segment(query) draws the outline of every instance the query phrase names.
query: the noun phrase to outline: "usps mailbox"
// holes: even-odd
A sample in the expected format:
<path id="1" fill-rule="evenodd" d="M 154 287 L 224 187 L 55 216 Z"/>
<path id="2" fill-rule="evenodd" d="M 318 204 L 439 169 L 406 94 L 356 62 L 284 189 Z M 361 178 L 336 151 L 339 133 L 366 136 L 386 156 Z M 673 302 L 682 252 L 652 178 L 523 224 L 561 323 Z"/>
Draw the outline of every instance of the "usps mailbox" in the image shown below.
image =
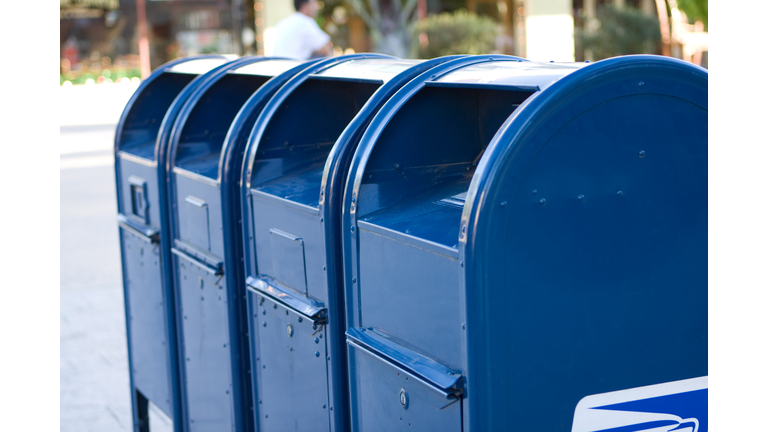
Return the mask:
<path id="1" fill-rule="evenodd" d="M 253 429 L 251 410 L 252 406 L 245 310 L 245 288 L 242 277 L 239 190 L 240 173 L 246 141 L 254 122 L 269 99 L 290 77 L 311 63 L 260 57 L 247 57 L 228 64 L 195 90 L 182 109 L 174 126 L 169 153 L 169 190 L 174 282 L 178 310 L 180 349 L 187 431 L 249 431 Z"/>
<path id="2" fill-rule="evenodd" d="M 115 138 L 115 163 L 118 210 L 125 304 L 126 323 L 134 423 L 137 430 L 148 430 L 148 400 L 173 420 L 175 430 L 180 431 L 182 426 L 177 367 L 174 297 L 172 293 L 166 207 L 165 170 L 167 147 L 171 128 L 181 107 L 194 88 L 207 78 L 205 74 L 229 61 L 221 56 L 201 56 L 170 62 L 160 67 L 140 85 L 126 106 L 117 127 Z"/>
<path id="3" fill-rule="evenodd" d="M 250 140 L 243 172 L 243 218 L 252 365 L 254 370 L 255 412 L 258 429 L 264 431 L 305 430 L 349 431 L 344 331 L 340 229 L 341 193 L 351 156 L 366 126 L 386 100 L 411 79 L 449 58 L 426 61 L 401 60 L 379 55 L 352 55 L 326 60 L 300 72 L 275 94 L 255 124 Z"/>
<path id="4" fill-rule="evenodd" d="M 542 64 L 479 59 L 448 62 L 411 81 L 381 109 L 368 128 L 353 158 L 344 198 L 344 251 L 352 429 L 362 431 L 424 430 L 461 431 L 540 431 L 707 430 L 707 71 L 682 61 L 652 56 L 631 56 L 586 64 Z"/>

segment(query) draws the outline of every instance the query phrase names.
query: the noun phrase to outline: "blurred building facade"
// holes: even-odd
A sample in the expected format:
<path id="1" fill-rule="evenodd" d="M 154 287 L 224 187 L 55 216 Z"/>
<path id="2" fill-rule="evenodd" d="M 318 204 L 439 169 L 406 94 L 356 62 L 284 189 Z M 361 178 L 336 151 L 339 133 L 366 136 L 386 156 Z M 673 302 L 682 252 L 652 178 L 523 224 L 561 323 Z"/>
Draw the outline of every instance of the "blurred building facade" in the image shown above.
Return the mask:
<path id="1" fill-rule="evenodd" d="M 111 73 L 139 74 L 141 67 L 140 55 L 139 9 L 143 7 L 146 19 L 146 34 L 150 70 L 175 58 L 192 55 L 210 53 L 245 55 L 255 53 L 254 9 L 252 0 L 60 0 L 60 34 L 61 74 L 71 76 L 111 69 Z"/>
<path id="2" fill-rule="evenodd" d="M 149 58 L 149 70 L 178 57 L 208 53 L 247 55 L 254 54 L 269 55 L 271 51 L 271 31 L 277 22 L 294 12 L 292 0 L 60 0 L 61 80 L 94 75 L 106 70 L 114 78 L 140 75 L 141 58 Z M 463 9 L 496 21 L 496 53 L 512 54 L 535 60 L 575 61 L 600 60 L 600 52 L 589 46 L 594 40 L 587 37 L 601 32 L 600 10 L 613 11 L 613 18 L 603 18 L 620 20 L 612 25 L 611 31 L 624 32 L 622 26 L 641 25 L 658 35 L 659 18 L 663 10 L 661 38 L 647 37 L 641 48 L 618 47 L 613 49 L 665 54 L 678 42 L 677 57 L 697 51 L 701 62 L 701 28 L 680 20 L 675 0 L 419 0 L 418 17 Z M 336 53 L 375 51 L 366 24 L 356 13 L 351 0 L 319 0 L 320 12 L 316 22 L 331 36 Z M 373 3 L 385 8 L 394 1 L 403 4 L 408 0 L 356 0 L 369 7 Z M 679 48 L 687 33 L 696 32 L 697 47 Z M 145 33 L 140 30 L 142 9 L 146 17 Z M 607 35 L 609 40 L 621 40 L 620 36 Z M 633 11 L 626 14 L 630 18 L 623 17 L 621 10 Z M 673 30 L 664 35 L 664 25 Z M 142 34 L 146 41 L 141 50 Z M 603 22 L 603 31 L 610 26 Z M 634 20 L 628 24 L 620 19 Z"/>

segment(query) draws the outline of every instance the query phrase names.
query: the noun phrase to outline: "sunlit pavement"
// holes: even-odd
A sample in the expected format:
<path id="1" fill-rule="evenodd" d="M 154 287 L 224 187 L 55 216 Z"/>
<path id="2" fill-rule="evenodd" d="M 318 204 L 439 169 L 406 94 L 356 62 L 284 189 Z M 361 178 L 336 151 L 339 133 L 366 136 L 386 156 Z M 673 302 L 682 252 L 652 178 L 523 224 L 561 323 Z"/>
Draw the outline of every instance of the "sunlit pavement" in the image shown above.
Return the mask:
<path id="1" fill-rule="evenodd" d="M 58 88 L 61 106 L 60 131 L 60 230 L 61 249 L 60 298 L 60 431 L 132 431 L 132 423 L 120 260 L 116 208 L 113 146 L 115 127 L 124 106 L 136 88 L 137 84 L 104 84 Z M 150 427 L 153 432 L 172 430 L 170 422 L 153 406 L 150 412 Z"/>

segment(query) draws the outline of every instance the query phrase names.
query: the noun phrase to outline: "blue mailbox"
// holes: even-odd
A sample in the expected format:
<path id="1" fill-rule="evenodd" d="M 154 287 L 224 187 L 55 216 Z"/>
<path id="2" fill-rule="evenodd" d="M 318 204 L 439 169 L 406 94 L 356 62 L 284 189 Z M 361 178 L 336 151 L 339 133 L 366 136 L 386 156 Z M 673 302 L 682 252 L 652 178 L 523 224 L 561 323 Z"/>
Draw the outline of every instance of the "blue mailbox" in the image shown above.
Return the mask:
<path id="1" fill-rule="evenodd" d="M 174 283 L 177 305 L 179 344 L 186 427 L 187 431 L 252 431 L 253 426 L 244 281 L 242 277 L 239 184 L 245 145 L 253 124 L 272 95 L 292 76 L 312 63 L 260 57 L 245 57 L 217 70 L 205 83 L 197 87 L 183 107 L 173 128 L 168 161 L 168 176 Z"/>
<path id="2" fill-rule="evenodd" d="M 194 88 L 207 79 L 206 73 L 230 61 L 223 56 L 200 56 L 170 62 L 160 67 L 140 85 L 126 106 L 117 127 L 115 138 L 115 165 L 126 322 L 134 426 L 135 430 L 148 430 L 148 400 L 153 403 L 173 420 L 175 431 L 182 431 L 177 361 L 174 304 L 171 281 L 165 186 L 166 180 L 165 171 L 168 140 L 173 123 L 181 107 Z"/>
<path id="3" fill-rule="evenodd" d="M 707 430 L 707 71 L 690 64 L 656 56 L 628 56 L 587 64 L 547 64 L 457 60 L 439 66 L 409 83 L 384 105 L 365 132 L 352 162 L 343 200 L 344 250 L 352 430 L 369 431 L 419 430 L 463 431 L 572 431 Z"/>
<path id="4" fill-rule="evenodd" d="M 340 229 L 341 193 L 350 159 L 365 128 L 383 103 L 410 80 L 449 58 L 426 61 L 404 60 L 369 54 L 338 57 L 318 63 L 296 75 L 277 92 L 254 125 L 243 170 L 243 224 L 252 364 L 256 404 L 254 410 L 259 431 L 313 430 L 349 431 L 344 330 Z"/>

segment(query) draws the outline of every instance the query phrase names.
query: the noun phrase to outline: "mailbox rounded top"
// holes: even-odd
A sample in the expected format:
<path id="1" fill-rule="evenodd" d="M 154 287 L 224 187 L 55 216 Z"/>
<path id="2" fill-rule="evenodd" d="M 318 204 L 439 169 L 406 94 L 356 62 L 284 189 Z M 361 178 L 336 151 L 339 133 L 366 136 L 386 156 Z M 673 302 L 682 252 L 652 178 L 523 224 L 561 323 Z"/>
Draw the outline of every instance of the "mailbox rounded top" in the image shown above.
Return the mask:
<path id="1" fill-rule="evenodd" d="M 452 84 L 462 84 L 507 85 L 523 87 L 537 87 L 542 90 L 564 76 L 587 65 L 587 63 L 539 63 L 527 61 L 489 61 L 481 63 L 467 65 L 452 71 L 434 80 L 435 83 Z"/>
<path id="2" fill-rule="evenodd" d="M 171 137 L 169 167 L 179 167 L 188 172 L 215 180 L 220 177 L 220 161 L 226 149 L 226 134 L 234 118 L 247 98 L 271 78 L 301 66 L 304 62 L 279 58 L 250 56 L 231 61 L 207 74 L 205 81 L 196 87 L 183 106 L 174 124 Z"/>
<path id="3" fill-rule="evenodd" d="M 390 56 L 379 54 L 352 54 L 320 60 L 297 73 L 280 88 L 275 93 L 269 100 L 253 126 L 246 151 L 246 160 L 243 172 L 243 184 L 246 188 L 250 187 L 252 178 L 256 171 L 253 166 L 257 159 L 256 154 L 263 135 L 276 114 L 286 101 L 303 83 L 312 78 L 323 79 L 382 83 L 382 76 L 386 76 L 386 71 L 379 70 L 385 67 L 385 62 L 395 63 L 403 61 Z"/>
<path id="4" fill-rule="evenodd" d="M 203 74 L 225 63 L 232 61 L 237 60 L 236 56 L 227 55 L 225 56 L 197 57 L 185 58 L 184 61 L 177 62 L 161 66 L 164 72 L 181 73 L 199 75 Z"/>
<path id="5" fill-rule="evenodd" d="M 415 60 L 388 58 L 365 58 L 363 59 L 355 59 L 333 65 L 314 74 L 312 76 L 318 78 L 330 78 L 356 80 L 368 80 L 386 82 L 402 72 L 424 61 L 422 60 Z"/>
<path id="6" fill-rule="evenodd" d="M 600 61 L 575 70 L 524 102 L 501 126 L 482 157 L 470 185 L 461 217 L 459 238 L 460 282 L 465 297 L 468 332 L 468 377 L 494 376 L 494 383 L 476 377 L 469 409 L 472 429 L 506 428 L 512 425 L 553 429 L 557 418 L 569 419 L 578 400 L 585 396 L 650 383 L 707 375 L 707 131 L 707 71 L 676 59 L 653 56 L 629 56 Z M 550 372 L 561 362 L 579 373 L 566 386 Z M 563 407 L 558 414 L 535 402 L 545 395 L 551 406 Z M 514 347 L 516 355 L 508 356 L 507 347 Z"/>
<path id="7" fill-rule="evenodd" d="M 156 145 L 164 146 L 164 137 L 169 133 L 178 112 L 184 102 L 196 86 L 205 81 L 205 75 L 230 61 L 227 57 L 216 55 L 205 55 L 174 60 L 159 67 L 147 78 L 141 84 L 126 104 L 118 124 L 115 136 L 115 149 L 151 161 L 163 157 L 157 153 Z"/>

